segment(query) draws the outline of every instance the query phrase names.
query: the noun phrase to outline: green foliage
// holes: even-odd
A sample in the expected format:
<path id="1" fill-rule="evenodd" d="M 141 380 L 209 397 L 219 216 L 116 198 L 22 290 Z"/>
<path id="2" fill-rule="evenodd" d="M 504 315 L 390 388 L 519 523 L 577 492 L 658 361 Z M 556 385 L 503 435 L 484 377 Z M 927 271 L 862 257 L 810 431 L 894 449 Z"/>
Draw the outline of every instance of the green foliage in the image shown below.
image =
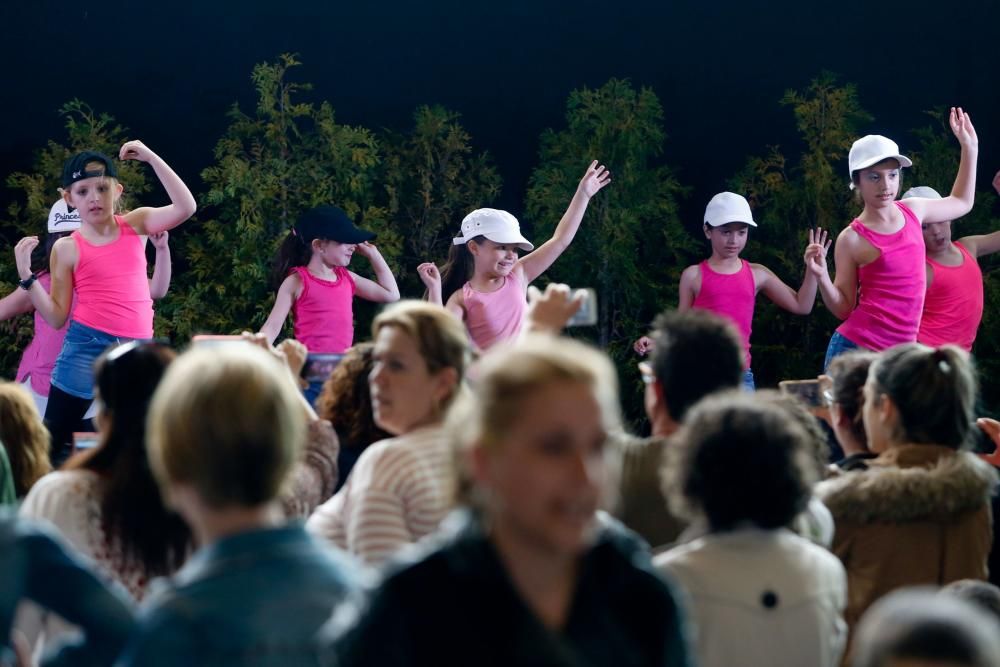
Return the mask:
<path id="1" fill-rule="evenodd" d="M 415 111 L 413 128 L 409 134 L 388 133 L 382 140 L 384 151 L 384 186 L 389 199 L 387 205 L 394 228 L 399 230 L 403 239 L 403 250 L 397 280 L 403 295 L 419 295 L 424 289 L 414 268 L 421 262 L 432 261 L 442 264 L 461 220 L 468 211 L 490 204 L 500 194 L 501 178 L 487 153 L 475 153 L 468 132 L 460 125 L 460 115 L 438 106 L 421 106 Z"/>
<path id="2" fill-rule="evenodd" d="M 359 225 L 377 232 L 380 251 L 392 266 L 401 249 L 400 238 L 390 224 L 387 210 L 377 203 L 380 154 L 378 142 L 369 130 L 337 123 L 331 105 L 298 101 L 311 86 L 289 80 L 290 71 L 301 64 L 295 56 L 285 54 L 275 63 L 257 64 L 252 75 L 258 98 L 253 116 L 234 106 L 230 112 L 231 124 L 215 147 L 216 164 L 204 170 L 201 176 L 209 190 L 198 198 L 204 210 L 198 221 L 192 221 L 176 231 L 187 263 L 163 310 L 169 314 L 171 333 L 182 339 L 200 331 L 223 333 L 260 328 L 271 308 L 276 288 L 269 280 L 277 249 L 302 212 L 320 204 L 336 204 L 345 210 Z M 368 267 L 360 263 L 351 269 L 363 273 Z"/>

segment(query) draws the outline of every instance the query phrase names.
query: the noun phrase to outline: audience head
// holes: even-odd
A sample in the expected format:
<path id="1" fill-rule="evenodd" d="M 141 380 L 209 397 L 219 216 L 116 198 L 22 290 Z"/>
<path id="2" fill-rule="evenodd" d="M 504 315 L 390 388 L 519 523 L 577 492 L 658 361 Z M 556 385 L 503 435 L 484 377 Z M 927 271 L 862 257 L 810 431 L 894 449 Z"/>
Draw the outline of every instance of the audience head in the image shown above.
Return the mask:
<path id="1" fill-rule="evenodd" d="M 299 394 L 288 378 L 288 371 L 268 352 L 249 344 L 234 344 L 210 348 L 194 348 L 180 356 L 168 371 L 154 397 L 150 410 L 148 425 L 151 464 L 165 496 L 183 512 L 188 512 L 173 497 L 178 491 L 193 492 L 201 505 L 212 510 L 221 510 L 262 507 L 276 499 L 289 472 L 299 457 L 304 442 L 306 425 Z"/>
<path id="2" fill-rule="evenodd" d="M 662 410 L 675 423 L 682 423 L 689 408 L 705 396 L 717 391 L 735 388 L 741 384 L 744 367 L 744 354 L 738 334 L 730 323 L 716 315 L 705 310 L 693 309 L 682 312 L 668 311 L 658 316 L 654 322 L 651 337 L 653 341 L 650 363 L 654 383 L 647 383 L 645 405 L 647 414 L 655 423 L 657 413 Z"/>
<path id="3" fill-rule="evenodd" d="M 940 590 L 940 594 L 952 596 L 966 600 L 984 611 L 988 612 L 996 620 L 1000 623 L 1000 587 L 986 581 L 971 579 L 964 579 L 947 584 Z"/>
<path id="4" fill-rule="evenodd" d="M 560 558 L 575 557 L 589 545 L 597 511 L 614 486 L 606 442 L 609 434 L 620 429 L 616 374 L 608 358 L 593 348 L 569 339 L 535 334 L 515 345 L 495 347 L 485 355 L 477 369 L 472 395 L 450 416 L 460 448 L 461 461 L 472 480 L 474 497 L 495 533 L 517 541 L 524 547 Z"/>
<path id="5" fill-rule="evenodd" d="M 831 425 L 837 440 L 846 453 L 866 451 L 868 447 L 863 418 L 864 388 L 872 362 L 878 357 L 875 353 L 861 350 L 847 352 L 837 357 L 830 363 L 826 373 L 829 379 L 828 392 L 826 399 L 830 409 Z"/>
<path id="6" fill-rule="evenodd" d="M 12 382 L 0 382 L 0 441 L 6 449 L 10 462 L 16 494 L 19 498 L 23 497 L 38 479 L 51 470 L 49 455 L 50 436 L 46 428 L 31 396 L 22 386 Z"/>
<path id="7" fill-rule="evenodd" d="M 756 391 L 756 398 L 771 403 L 786 411 L 789 417 L 802 427 L 807 436 L 807 450 L 814 466 L 814 473 L 819 480 L 825 476 L 829 462 L 830 450 L 827 435 L 817 418 L 802 399 L 795 395 L 776 390 L 765 389 Z"/>
<path id="8" fill-rule="evenodd" d="M 901 345 L 882 352 L 871 365 L 865 389 L 864 422 L 870 449 L 878 454 L 897 444 L 932 444 L 958 449 L 966 443 L 973 425 L 977 386 L 973 364 L 965 351 L 952 344 L 935 349 L 914 343 Z"/>
<path id="9" fill-rule="evenodd" d="M 663 478 L 663 488 L 676 515 L 694 519 L 703 516 L 712 532 L 729 530 L 748 524 L 765 529 L 787 526 L 807 505 L 813 484 L 817 481 L 817 470 L 809 435 L 800 423 L 790 418 L 786 409 L 765 398 L 737 391 L 708 396 L 690 410 L 680 431 L 674 435 L 666 456 Z"/>
<path id="10" fill-rule="evenodd" d="M 1000 667 L 1000 625 L 985 612 L 962 600 L 920 589 L 904 589 L 889 594 L 875 603 L 862 617 L 857 630 L 854 646 L 854 667 Z"/>
<path id="11" fill-rule="evenodd" d="M 388 433 L 377 426 L 374 421 L 368 377 L 374 364 L 372 354 L 374 347 L 371 342 L 357 344 L 348 349 L 325 383 L 316 403 L 318 416 L 329 421 L 337 433 L 342 447 L 363 448 L 374 442 L 390 437 Z"/>
<path id="12" fill-rule="evenodd" d="M 374 364 L 369 376 L 370 390 L 375 423 L 390 434 L 399 435 L 440 421 L 461 389 L 465 371 L 471 357 L 471 348 L 464 324 L 441 306 L 419 301 L 401 301 L 386 308 L 373 322 Z"/>

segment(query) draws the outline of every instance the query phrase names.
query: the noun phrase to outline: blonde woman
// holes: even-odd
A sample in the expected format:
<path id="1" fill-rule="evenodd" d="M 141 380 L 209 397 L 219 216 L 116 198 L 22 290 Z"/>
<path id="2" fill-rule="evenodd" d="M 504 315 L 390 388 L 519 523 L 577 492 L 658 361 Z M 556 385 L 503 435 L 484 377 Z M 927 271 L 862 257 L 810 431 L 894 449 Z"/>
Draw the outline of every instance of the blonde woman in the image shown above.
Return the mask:
<path id="1" fill-rule="evenodd" d="M 9 458 L 17 498 L 22 500 L 36 481 L 51 470 L 49 455 L 49 435 L 30 395 L 22 386 L 12 382 L 0 382 L 0 441 L 6 449 Z"/>
<path id="2" fill-rule="evenodd" d="M 403 547 L 434 531 L 452 506 L 454 481 L 448 439 L 442 425 L 445 413 L 460 390 L 471 352 L 468 336 L 462 323 L 440 306 L 418 301 L 405 301 L 387 308 L 373 321 L 374 365 L 368 378 L 375 424 L 395 437 L 371 445 L 363 452 L 340 491 L 316 510 L 306 525 L 309 531 L 358 556 L 369 565 L 380 565 Z"/>
<path id="3" fill-rule="evenodd" d="M 615 373 L 605 355 L 572 340 L 534 336 L 512 347 L 491 349 L 477 370 L 474 394 L 451 418 L 472 511 L 454 513 L 434 541 L 428 541 L 410 564 L 390 573 L 376 592 L 367 611 L 352 628 L 329 627 L 326 638 L 341 665 L 581 665 L 689 665 L 688 650 L 680 612 L 669 586 L 652 570 L 645 545 L 598 509 L 614 485 L 607 442 L 609 433 L 619 428 Z"/>

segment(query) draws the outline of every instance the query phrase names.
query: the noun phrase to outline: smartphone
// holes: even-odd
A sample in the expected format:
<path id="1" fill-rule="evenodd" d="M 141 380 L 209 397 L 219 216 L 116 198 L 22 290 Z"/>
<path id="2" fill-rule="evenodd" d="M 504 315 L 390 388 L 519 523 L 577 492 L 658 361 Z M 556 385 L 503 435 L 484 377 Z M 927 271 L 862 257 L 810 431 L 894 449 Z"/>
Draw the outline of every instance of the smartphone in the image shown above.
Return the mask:
<path id="1" fill-rule="evenodd" d="M 227 344 L 235 342 L 239 342 L 243 343 L 248 342 L 240 335 L 208 335 L 200 334 L 192 337 L 191 341 L 193 345 L 206 346 L 211 346 Z"/>
<path id="2" fill-rule="evenodd" d="M 99 439 L 99 434 L 94 432 L 74 432 L 73 437 L 74 451 L 80 451 L 93 448 L 97 446 Z"/>
<path id="3" fill-rule="evenodd" d="M 597 295 L 595 290 L 591 288 L 582 288 L 573 291 L 574 297 L 581 292 L 584 293 L 583 302 L 580 308 L 569 320 L 566 325 L 567 327 L 582 326 L 592 326 L 596 325 L 598 320 L 597 301 Z"/>
<path id="4" fill-rule="evenodd" d="M 333 370 L 339 363 L 344 355 L 340 354 L 331 354 L 309 353 L 301 373 L 302 377 L 309 382 L 324 381 L 329 377 Z"/>
<path id="5" fill-rule="evenodd" d="M 819 379 L 810 379 L 806 380 L 787 380 L 779 382 L 779 389 L 783 393 L 795 396 L 801 400 L 808 406 L 812 408 L 816 408 L 824 406 L 820 389 L 820 383 Z"/>

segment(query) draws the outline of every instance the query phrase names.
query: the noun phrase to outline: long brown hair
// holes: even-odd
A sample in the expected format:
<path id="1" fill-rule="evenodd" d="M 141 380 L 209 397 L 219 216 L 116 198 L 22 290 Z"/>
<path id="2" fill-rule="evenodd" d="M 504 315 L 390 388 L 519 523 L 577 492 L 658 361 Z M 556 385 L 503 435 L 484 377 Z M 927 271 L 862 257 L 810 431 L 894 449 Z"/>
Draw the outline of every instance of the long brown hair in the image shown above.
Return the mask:
<path id="1" fill-rule="evenodd" d="M 51 470 L 49 455 L 50 437 L 29 393 L 15 382 L 1 382 L 0 387 L 0 442 L 6 449 L 11 466 L 17 498 L 24 497 L 37 480 Z"/>
<path id="2" fill-rule="evenodd" d="M 442 291 L 442 301 L 446 304 L 453 293 L 461 289 L 466 282 L 472 277 L 474 268 L 474 257 L 468 247 L 468 243 L 475 243 L 480 244 L 485 240 L 485 236 L 479 235 L 460 245 L 451 245 L 447 260 L 441 271 Z"/>
<path id="3" fill-rule="evenodd" d="M 393 436 L 377 426 L 374 421 L 368 377 L 374 364 L 372 356 L 374 345 L 369 342 L 355 344 L 345 354 L 324 384 L 316 405 L 318 416 L 330 421 L 339 438 L 342 447 L 362 450 L 373 443 Z"/>

